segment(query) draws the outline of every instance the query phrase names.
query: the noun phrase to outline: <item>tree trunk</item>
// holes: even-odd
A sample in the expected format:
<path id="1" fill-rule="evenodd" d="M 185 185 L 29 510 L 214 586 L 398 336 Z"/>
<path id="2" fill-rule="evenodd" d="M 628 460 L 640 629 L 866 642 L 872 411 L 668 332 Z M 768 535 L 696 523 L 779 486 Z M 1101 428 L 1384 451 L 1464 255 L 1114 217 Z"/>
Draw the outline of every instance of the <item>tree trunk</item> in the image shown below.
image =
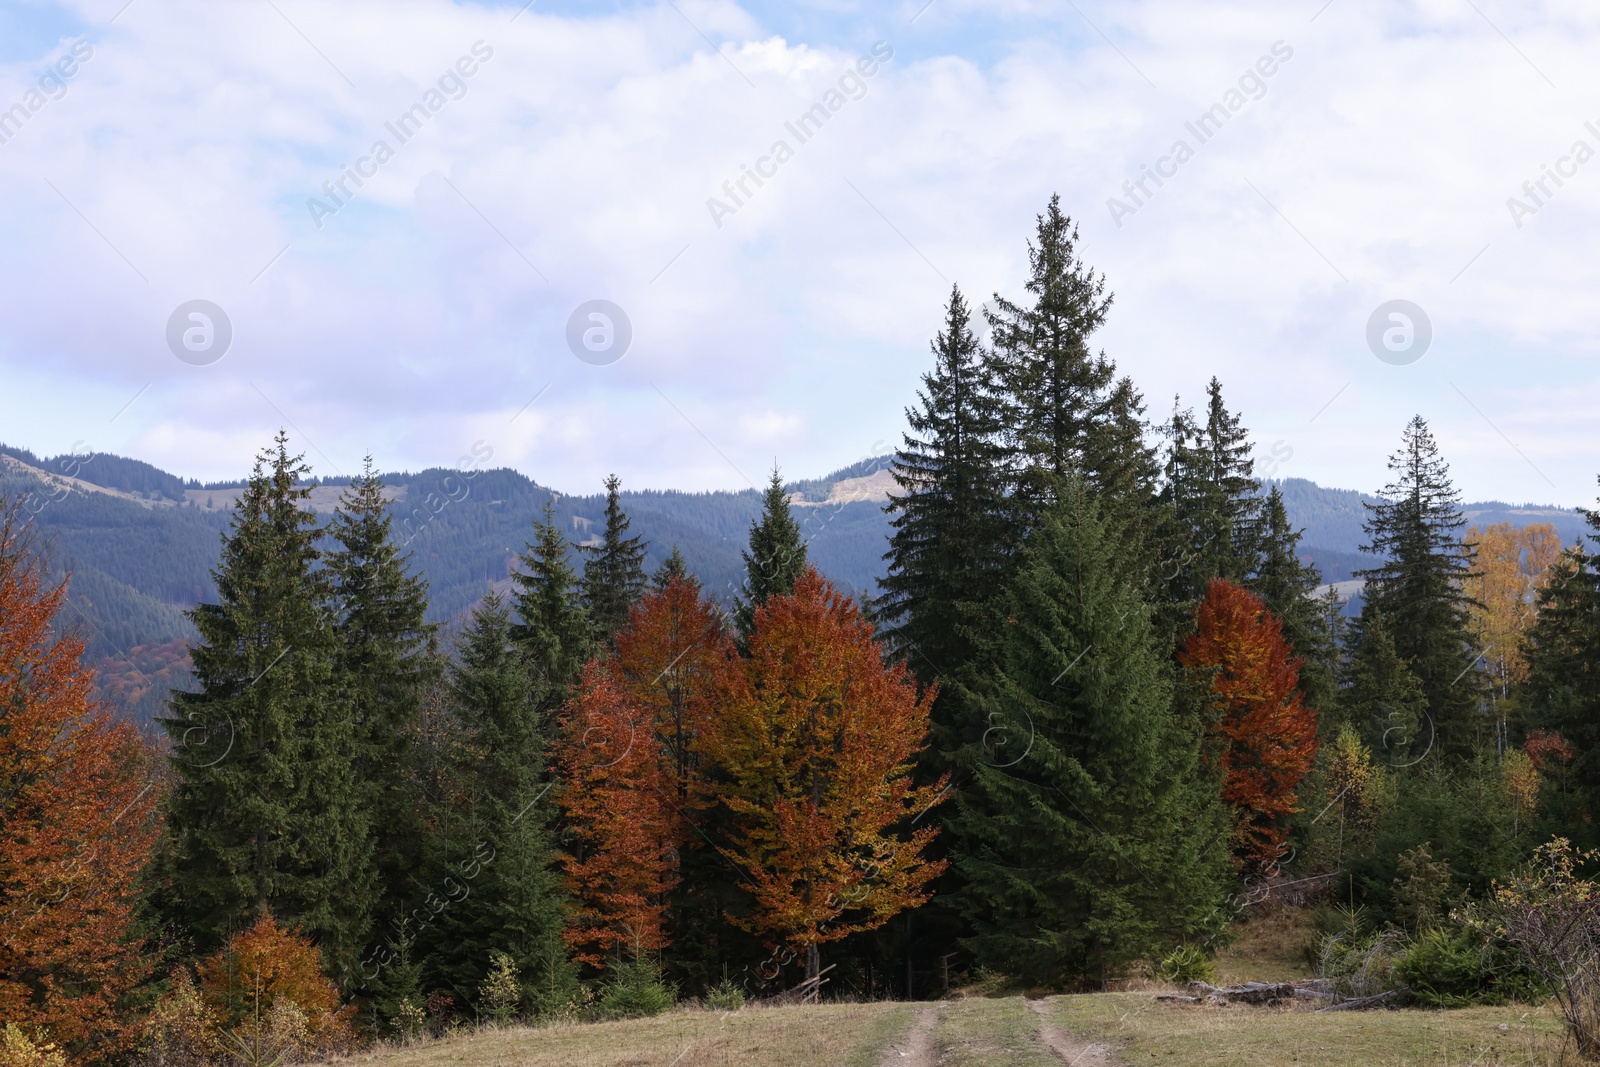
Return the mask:
<path id="1" fill-rule="evenodd" d="M 820 956 L 819 947 L 814 943 L 806 945 L 805 979 L 809 981 L 818 977 L 820 973 Z"/>

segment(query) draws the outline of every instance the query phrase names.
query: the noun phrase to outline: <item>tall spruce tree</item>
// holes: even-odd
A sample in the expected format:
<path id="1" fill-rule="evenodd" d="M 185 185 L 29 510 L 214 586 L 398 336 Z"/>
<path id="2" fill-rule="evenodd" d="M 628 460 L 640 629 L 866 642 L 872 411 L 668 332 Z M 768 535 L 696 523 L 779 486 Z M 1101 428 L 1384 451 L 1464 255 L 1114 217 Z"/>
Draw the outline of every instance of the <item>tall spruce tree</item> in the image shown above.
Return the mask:
<path id="1" fill-rule="evenodd" d="M 561 704 L 577 681 L 594 648 L 592 625 L 582 603 L 578 578 L 569 558 L 569 542 L 556 525 L 553 501 L 545 503 L 542 520 L 534 521 L 534 540 L 519 557 L 523 569 L 513 572 L 515 610 L 521 621 L 513 630 L 514 638 L 547 688 L 546 695 L 553 706 Z"/>
<path id="2" fill-rule="evenodd" d="M 639 599 L 647 585 L 643 565 L 646 549 L 643 538 L 626 536 L 631 522 L 619 503 L 620 480 L 613 474 L 605 480 L 607 495 L 604 530 L 601 545 L 582 548 L 586 556 L 581 587 L 583 601 L 593 627 L 596 645 L 611 649 L 616 633 L 627 623 L 629 610 Z"/>
<path id="3" fill-rule="evenodd" d="M 1468 755 L 1485 724 L 1478 718 L 1481 677 L 1470 668 L 1477 654 L 1470 648 L 1469 599 L 1462 586 L 1472 569 L 1472 546 L 1463 544 L 1459 532 L 1465 524 L 1457 494 L 1427 423 L 1418 415 L 1405 428 L 1402 446 L 1388 461 L 1395 480 L 1383 490 L 1379 504 L 1370 505 L 1364 528 L 1371 541 L 1362 548 L 1384 559 L 1380 566 L 1357 573 L 1367 581 L 1362 616 L 1357 628 L 1358 640 L 1363 638 L 1373 613 L 1381 613 L 1397 653 L 1422 685 L 1426 713 L 1442 753 Z"/>
<path id="4" fill-rule="evenodd" d="M 161 720 L 172 741 L 173 788 L 168 807 L 172 881 L 182 921 L 202 952 L 215 948 L 269 907 L 280 920 L 299 925 L 320 943 L 325 963 L 339 977 L 350 976 L 367 932 L 376 889 L 368 811 L 370 798 L 355 772 L 362 739 L 350 711 L 338 701 L 340 646 L 330 608 L 330 572 L 321 565 L 315 515 L 306 507 L 308 466 L 287 451 L 288 438 L 282 431 L 258 459 L 223 540 L 220 564 L 213 572 L 219 602 L 200 604 L 189 613 L 200 638 L 191 648 L 198 691 L 173 694 L 170 717 Z"/>
<path id="5" fill-rule="evenodd" d="M 338 633 L 337 686 L 344 712 L 352 718 L 356 734 L 356 773 L 368 793 L 364 802 L 370 819 L 379 887 L 376 915 L 380 920 L 403 912 L 410 902 L 421 857 L 420 807 L 411 787 L 410 750 L 424 695 L 439 675 L 434 624 L 427 623 L 427 581 L 412 573 L 409 555 L 402 555 L 394 543 L 381 480 L 368 456 L 363 471 L 344 492 L 328 532 L 335 543 L 325 562 L 333 587 L 334 624 Z"/>
<path id="6" fill-rule="evenodd" d="M 998 588 L 1012 531 L 1008 527 L 1004 451 L 999 406 L 982 352 L 970 328 L 969 310 L 958 288 L 952 289 L 944 326 L 933 341 L 934 369 L 924 377 L 917 407 L 906 411 L 910 429 L 895 457 L 893 475 L 901 491 L 886 507 L 892 514 L 888 572 L 877 608 L 891 646 L 925 684 L 937 682 L 942 687 L 931 714 L 933 741 L 929 751 L 942 766 L 960 745 L 976 740 L 963 694 L 981 669 L 980 649 L 993 633 Z"/>
<path id="7" fill-rule="evenodd" d="M 1284 633 L 1303 662 L 1299 674 L 1299 688 L 1308 706 L 1331 713 L 1338 688 L 1336 674 L 1339 650 L 1335 635 L 1328 633 L 1326 606 L 1315 597 L 1322 577 L 1315 565 L 1301 560 L 1297 553 L 1302 534 L 1289 523 L 1280 488 L 1271 486 L 1262 511 L 1258 542 L 1259 553 L 1253 572 L 1244 584 L 1263 599 L 1269 609 L 1283 621 Z"/>
<path id="8" fill-rule="evenodd" d="M 999 669 L 977 694 L 990 734 L 969 754 L 974 780 L 959 796 L 953 851 L 965 882 L 960 901 L 975 933 L 964 942 L 981 964 L 1030 982 L 1059 986 L 1103 981 L 1129 960 L 1157 958 L 1178 943 L 1220 928 L 1227 866 L 1228 826 L 1216 774 L 1201 763 L 1202 727 L 1199 717 L 1176 714 L 1168 648 L 1155 628 L 1124 538 L 1080 479 L 1063 484 L 1058 503 L 1043 515 L 1008 591 Z"/>
<path id="9" fill-rule="evenodd" d="M 997 374 L 1006 403 L 1005 415 L 1016 479 L 1012 500 L 1019 509 L 1021 528 L 1030 528 L 1066 475 L 1082 477 L 1100 495 L 1106 508 L 1129 517 L 1147 518 L 1158 470 L 1155 452 L 1145 442 L 1142 398 L 1128 377 L 1118 378 L 1112 360 L 1090 351 L 1089 338 L 1103 323 L 1112 301 L 1102 275 L 1097 275 L 1077 257 L 1077 227 L 1060 211 L 1059 196 L 1052 196 L 1045 213 L 1037 217 L 1036 241 L 1029 243 L 1029 304 L 1018 304 L 996 295 L 996 311 L 989 313 Z M 1142 539 L 1141 523 L 1128 523 L 1124 532 Z"/>
<path id="10" fill-rule="evenodd" d="M 1554 566 L 1538 598 L 1538 612 L 1528 640 L 1529 676 L 1522 689 L 1529 724 L 1559 733 L 1571 742 L 1577 754 L 1571 771 L 1593 805 L 1600 796 L 1600 510 L 1581 509 L 1591 530 L 1586 536 L 1592 551 L 1585 551 L 1582 542 L 1569 549 Z"/>
<path id="11" fill-rule="evenodd" d="M 1247 433 L 1237 415 L 1227 410 L 1220 381 L 1214 377 L 1209 382 L 1206 418 L 1201 426 L 1189 411 L 1175 411 L 1168 428 L 1169 443 L 1162 497 L 1165 532 L 1158 575 L 1182 618 L 1186 621 L 1211 580 L 1219 577 L 1241 585 L 1259 563 L 1262 505 Z"/>
<path id="12" fill-rule="evenodd" d="M 687 580 L 691 578 L 687 562 L 680 549 L 675 544 L 669 555 L 657 568 L 650 578 L 651 589 L 658 592 L 666 588 L 674 578 Z"/>
<path id="13" fill-rule="evenodd" d="M 426 908 L 415 911 L 428 924 L 415 933 L 425 950 L 425 985 L 453 990 L 472 1003 L 497 951 L 509 955 L 521 974 L 524 1005 L 536 1011 L 556 1010 L 577 990 L 561 937 L 569 902 L 554 864 L 550 827 L 553 816 L 546 716 L 542 712 L 549 690 L 515 642 L 510 612 L 492 592 L 476 609 L 457 646 L 446 680 L 449 703 L 466 736 L 453 768 L 461 802 L 446 814 L 432 869 L 433 890 Z"/>
<path id="14" fill-rule="evenodd" d="M 743 553 L 746 577 L 736 612 L 736 621 L 740 635 L 747 637 L 752 630 L 755 610 L 774 595 L 792 595 L 797 578 L 806 571 L 808 550 L 793 515 L 778 471 L 775 466 L 768 487 L 764 494 L 762 513 L 751 525 L 748 550 Z"/>

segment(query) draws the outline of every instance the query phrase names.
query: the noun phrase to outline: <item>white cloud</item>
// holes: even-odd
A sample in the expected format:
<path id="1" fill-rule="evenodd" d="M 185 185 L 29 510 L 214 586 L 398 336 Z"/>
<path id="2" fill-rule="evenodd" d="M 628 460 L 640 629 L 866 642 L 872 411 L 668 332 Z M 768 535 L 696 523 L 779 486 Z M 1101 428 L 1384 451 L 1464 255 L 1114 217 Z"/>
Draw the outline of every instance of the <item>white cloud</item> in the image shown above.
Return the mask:
<path id="1" fill-rule="evenodd" d="M 918 3 L 863 39 L 783 39 L 762 16 L 729 3 L 657 5 L 587 17 L 419 0 L 322 6 L 279 0 L 292 26 L 268 5 L 137 4 L 111 25 L 106 4 L 84 10 L 94 57 L 0 152 L 0 358 L 2 438 L 53 451 L 80 439 L 202 477 L 234 476 L 286 418 L 347 471 L 370 448 L 384 467 L 448 465 L 478 439 L 544 483 L 583 492 L 613 469 L 635 486 L 740 487 L 778 456 L 792 475 L 821 473 L 896 437 L 952 281 L 974 299 L 1019 292 L 1032 218 L 1053 190 L 1081 223 L 1084 252 L 1118 294 L 1102 343 L 1163 414 L 1176 390 L 1192 401 L 1214 372 L 1261 441 L 1293 444 L 1283 473 L 1372 490 L 1409 414 L 1431 418 L 1470 496 L 1591 498 L 1596 452 L 1595 375 L 1595 233 L 1600 160 L 1587 164 L 1518 230 L 1504 202 L 1587 132 L 1600 15 L 1574 3 L 1479 5 L 1515 48 L 1468 6 L 1431 2 L 1380 10 L 1340 0 L 1324 11 L 1150 2 L 1083 9 L 1121 54 L 1071 10 L 942 0 L 909 26 Z M 1105 205 L 1281 39 L 1294 57 L 1119 230 Z M 494 56 L 319 230 L 305 206 L 480 39 Z M 1410 368 L 1379 364 L 1362 342 L 1367 314 L 1393 296 L 1418 301 L 1435 321 L 1435 349 Z M 167 314 L 195 296 L 218 301 L 235 323 L 234 349 L 210 368 L 179 364 L 162 341 Z M 569 311 L 596 296 L 621 303 L 634 323 L 633 349 L 614 367 L 580 364 L 562 340 Z M 785 130 L 882 37 L 896 54 L 804 145 Z M 705 203 L 782 138 L 795 153 L 718 228 Z M 0 102 L 28 87 L 62 48 L 0 67 Z M 854 31 L 865 16 L 844 6 L 838 17 Z M 724 50 L 713 55 L 686 17 Z"/>

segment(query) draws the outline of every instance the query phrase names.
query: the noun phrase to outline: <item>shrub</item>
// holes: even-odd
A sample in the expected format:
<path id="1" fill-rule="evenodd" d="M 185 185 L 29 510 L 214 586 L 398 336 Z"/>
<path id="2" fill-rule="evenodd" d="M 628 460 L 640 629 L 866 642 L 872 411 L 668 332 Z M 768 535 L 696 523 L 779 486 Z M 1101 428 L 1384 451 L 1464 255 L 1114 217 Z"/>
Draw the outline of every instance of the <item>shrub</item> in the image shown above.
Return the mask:
<path id="1" fill-rule="evenodd" d="M 199 964 L 201 990 L 207 1007 L 217 1018 L 219 1028 L 248 1042 L 268 1041 L 270 1032 L 286 1033 L 296 1015 L 304 1020 L 292 1042 L 294 1055 L 322 1055 L 349 1050 L 356 1042 L 351 1020 L 356 1010 L 355 1005 L 341 1006 L 339 988 L 321 972 L 318 949 L 296 930 L 285 930 L 267 913 L 253 927 L 234 936 L 221 952 Z"/>
<path id="2" fill-rule="evenodd" d="M 1157 970 L 1158 977 L 1164 981 L 1182 985 L 1194 981 L 1215 982 L 1216 970 L 1213 960 L 1198 946 L 1184 945 L 1177 948 L 1162 960 Z"/>
<path id="3" fill-rule="evenodd" d="M 1537 999 L 1545 993 L 1537 978 L 1521 966 L 1512 947 L 1478 929 L 1467 927 L 1435 927 L 1422 934 L 1399 956 L 1394 965 L 1394 977 L 1409 988 L 1414 999 L 1428 1007 L 1459 1007 L 1474 1004 L 1499 1004 L 1511 1000 L 1528 1001 Z"/>
<path id="4" fill-rule="evenodd" d="M 206 1005 L 186 970 L 180 970 L 172 976 L 169 990 L 157 1001 L 145 1022 L 138 1045 L 137 1060 L 146 1067 L 208 1067 L 219 1053 L 216 1017 Z"/>
<path id="5" fill-rule="evenodd" d="M 15 1025 L 7 1023 L 0 1033 L 0 1067 L 65 1067 L 65 1055 L 39 1033 L 32 1040 Z"/>
<path id="6" fill-rule="evenodd" d="M 1330 934 L 1323 938 L 1319 947 L 1316 970 L 1319 977 L 1329 980 L 1336 994 L 1353 998 L 1375 995 L 1396 988 L 1394 966 L 1404 944 L 1404 934 L 1393 927 L 1367 934 L 1347 931 Z"/>
<path id="7" fill-rule="evenodd" d="M 649 958 L 640 957 L 627 961 L 617 961 L 612 964 L 612 976 L 602 992 L 596 1014 L 609 1019 L 656 1016 L 672 1007 L 675 997 L 674 990 L 663 981 L 658 966 Z"/>
<path id="8" fill-rule="evenodd" d="M 1567 840 L 1558 838 L 1537 849 L 1530 864 L 1503 885 L 1497 884 L 1493 899 L 1485 906 L 1482 925 L 1514 946 L 1521 963 L 1544 983 L 1557 1003 L 1580 1056 L 1592 1059 L 1600 1055 L 1600 885 L 1577 876 L 1578 865 L 1594 861 L 1596 853 L 1575 851 Z"/>

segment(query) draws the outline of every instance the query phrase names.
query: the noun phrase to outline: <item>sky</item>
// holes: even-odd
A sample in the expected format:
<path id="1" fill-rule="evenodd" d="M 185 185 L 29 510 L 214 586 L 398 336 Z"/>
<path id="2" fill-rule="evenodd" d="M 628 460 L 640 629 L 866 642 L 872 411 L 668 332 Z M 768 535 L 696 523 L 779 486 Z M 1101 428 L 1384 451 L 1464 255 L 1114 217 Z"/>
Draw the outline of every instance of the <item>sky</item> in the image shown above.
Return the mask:
<path id="1" fill-rule="evenodd" d="M 352 474 L 369 452 L 381 469 L 504 464 L 565 492 L 591 493 L 614 471 L 628 488 L 739 489 L 762 483 L 775 462 L 789 478 L 816 476 L 894 447 L 953 284 L 974 304 L 1023 296 L 1029 235 L 1052 193 L 1078 224 L 1081 254 L 1116 296 L 1096 343 L 1141 388 L 1153 420 L 1200 402 L 1213 374 L 1257 443 L 1260 473 L 1376 492 L 1407 420 L 1426 417 L 1465 497 L 1576 505 L 1593 501 L 1600 467 L 1600 224 L 1600 7 L 1572 2 L 1309 0 L 1269 5 L 1181 0 L 888 0 L 449 3 L 445 0 L 86 0 L 76 3 L 0 1 L 0 440 L 46 453 L 114 451 L 196 479 L 237 478 L 281 426 L 320 474 Z"/>

